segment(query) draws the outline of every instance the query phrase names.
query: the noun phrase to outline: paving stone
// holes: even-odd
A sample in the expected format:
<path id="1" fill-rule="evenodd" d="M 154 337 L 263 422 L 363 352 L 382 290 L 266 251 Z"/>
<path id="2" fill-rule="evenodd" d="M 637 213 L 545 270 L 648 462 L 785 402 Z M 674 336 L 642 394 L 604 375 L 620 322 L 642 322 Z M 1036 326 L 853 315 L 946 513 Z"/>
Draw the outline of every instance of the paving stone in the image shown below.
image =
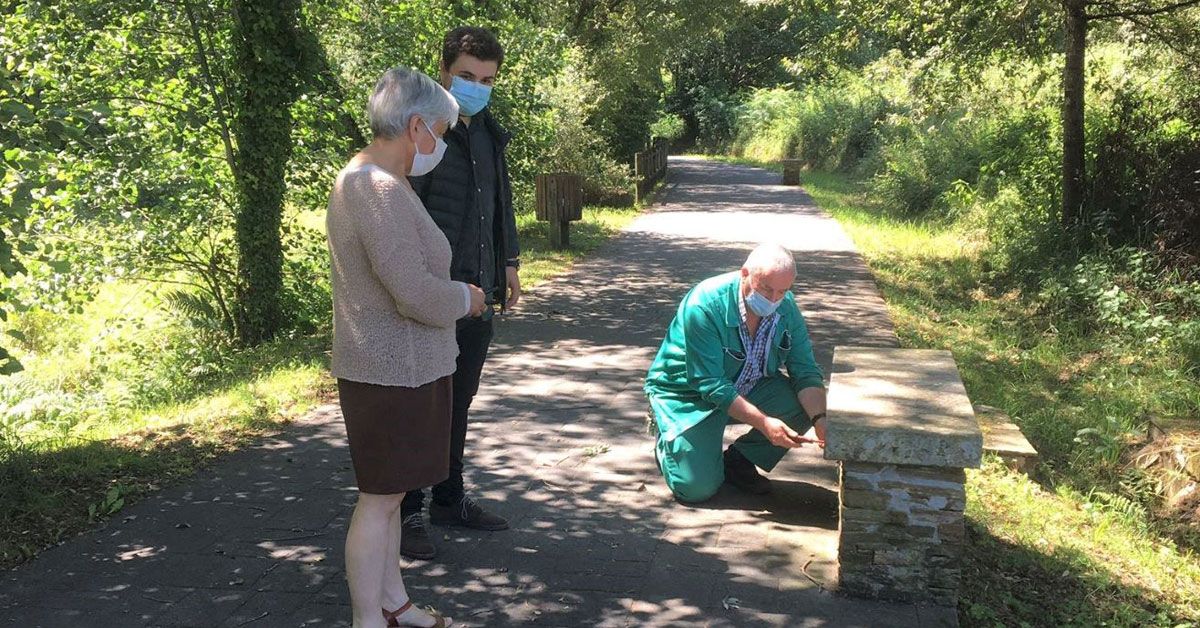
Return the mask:
<path id="1" fill-rule="evenodd" d="M 261 628 L 267 626 L 296 626 L 294 613 L 308 602 L 312 596 L 308 594 L 272 591 L 256 593 L 252 596 L 225 619 L 220 625 L 225 628 L 239 628 L 246 625 Z"/>
<path id="2" fill-rule="evenodd" d="M 198 628 L 218 626 L 254 595 L 253 591 L 245 590 L 232 591 L 226 590 L 205 589 L 194 591 L 180 601 L 173 604 L 164 613 L 153 620 L 156 625 Z"/>

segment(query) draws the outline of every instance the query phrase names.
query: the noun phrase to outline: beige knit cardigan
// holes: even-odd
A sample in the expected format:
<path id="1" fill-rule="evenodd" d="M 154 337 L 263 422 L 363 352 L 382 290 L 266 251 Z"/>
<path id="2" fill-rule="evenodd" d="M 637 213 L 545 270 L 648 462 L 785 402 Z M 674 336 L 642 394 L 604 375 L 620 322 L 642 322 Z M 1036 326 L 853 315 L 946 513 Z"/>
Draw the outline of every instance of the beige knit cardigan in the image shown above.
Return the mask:
<path id="1" fill-rule="evenodd" d="M 468 313 L 469 297 L 465 284 L 450 280 L 451 246 L 408 184 L 375 165 L 344 168 L 337 178 L 327 209 L 326 224 L 331 263 L 334 322 L 332 372 L 336 378 L 379 385 L 417 387 L 453 373 L 458 350 L 455 335 L 455 321 Z"/>

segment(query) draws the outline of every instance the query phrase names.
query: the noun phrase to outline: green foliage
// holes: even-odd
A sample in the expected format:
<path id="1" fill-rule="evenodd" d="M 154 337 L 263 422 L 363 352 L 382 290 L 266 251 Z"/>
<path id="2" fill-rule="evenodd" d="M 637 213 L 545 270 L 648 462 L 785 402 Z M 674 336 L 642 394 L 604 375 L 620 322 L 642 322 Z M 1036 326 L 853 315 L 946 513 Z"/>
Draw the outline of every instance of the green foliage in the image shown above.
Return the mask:
<path id="1" fill-rule="evenodd" d="M 105 518 L 119 511 L 124 505 L 125 500 L 123 496 L 126 490 L 122 485 L 117 485 L 108 489 L 102 500 L 88 506 L 88 519 L 92 521 Z"/>
<path id="2" fill-rule="evenodd" d="M 862 80 L 847 79 L 843 81 L 814 87 L 802 92 L 780 88 L 754 91 L 741 110 L 737 123 L 738 133 L 733 146 L 733 151 L 755 159 L 773 161 L 785 158 L 799 158 L 807 167 L 836 170 L 850 170 L 875 149 L 878 140 L 877 129 L 888 111 L 888 102 Z"/>
<path id="3" fill-rule="evenodd" d="M 650 130 L 653 137 L 666 139 L 670 141 L 675 141 L 683 138 L 686 131 L 686 124 L 682 117 L 676 114 L 670 113 L 664 113 L 652 124 Z"/>
<path id="4" fill-rule="evenodd" d="M 871 187 L 844 174 L 806 173 L 804 187 L 851 235 L 871 266 L 904 347 L 951 349 L 972 401 L 1005 409 L 1041 454 L 1033 480 L 986 458 L 983 469 L 968 472 L 968 535 L 959 610 L 963 625 L 1185 625 L 1200 618 L 1194 591 L 1200 582 L 1196 535 L 1160 517 L 1161 502 L 1149 475 L 1128 467 L 1129 451 L 1143 442 L 1145 417 L 1187 427 L 1200 407 L 1200 381 L 1173 349 L 1126 336 L 1117 314 L 1113 327 L 1083 327 L 1095 313 L 1081 308 L 1082 300 L 1059 310 L 1039 310 L 1040 296 L 1017 287 L 997 287 L 990 279 L 975 234 L 943 219 L 898 218 L 878 208 Z M 1105 255 L 1107 270 L 1093 270 L 1133 291 L 1133 282 L 1148 287 L 1158 284 L 1157 300 L 1183 286 L 1176 277 L 1152 263 Z M 1138 290 L 1121 311 L 1133 311 L 1128 303 L 1153 292 Z M 1195 314 L 1183 314 L 1176 322 L 1195 320 Z M 1100 295 L 1106 290 L 1098 286 L 1086 292 Z"/>
<path id="5" fill-rule="evenodd" d="M 540 156 L 541 167 L 547 172 L 568 172 L 583 175 L 585 196 L 596 201 L 605 201 L 628 195 L 633 183 L 629 166 L 618 162 L 610 156 L 611 152 L 603 138 L 587 121 L 595 111 L 602 89 L 599 82 L 587 77 L 584 69 L 583 52 L 577 48 L 568 51 L 568 60 L 561 72 L 546 78 L 540 93 L 545 102 L 551 106 L 550 123 L 553 137 Z"/>
<path id="6" fill-rule="evenodd" d="M 711 149 L 722 146 L 735 136 L 734 122 L 739 93 L 754 88 L 772 86 L 792 79 L 785 67 L 786 60 L 798 54 L 802 43 L 798 31 L 808 21 L 795 17 L 786 3 L 730 3 L 712 14 L 719 21 L 706 36 L 694 38 L 680 44 L 674 56 L 666 59 L 672 83 L 666 101 L 666 110 L 681 116 L 687 125 L 686 137 L 702 148 Z"/>

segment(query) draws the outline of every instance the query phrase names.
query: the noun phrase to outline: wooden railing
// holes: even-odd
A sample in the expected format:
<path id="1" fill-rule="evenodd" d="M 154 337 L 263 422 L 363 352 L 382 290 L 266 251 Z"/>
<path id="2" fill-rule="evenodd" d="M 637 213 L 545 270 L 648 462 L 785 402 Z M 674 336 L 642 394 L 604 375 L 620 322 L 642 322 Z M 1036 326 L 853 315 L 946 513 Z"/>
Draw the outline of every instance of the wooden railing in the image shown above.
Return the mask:
<path id="1" fill-rule="evenodd" d="M 661 138 L 656 138 L 649 149 L 635 154 L 635 202 L 640 203 L 653 188 L 655 184 L 665 176 L 668 162 L 668 141 Z"/>

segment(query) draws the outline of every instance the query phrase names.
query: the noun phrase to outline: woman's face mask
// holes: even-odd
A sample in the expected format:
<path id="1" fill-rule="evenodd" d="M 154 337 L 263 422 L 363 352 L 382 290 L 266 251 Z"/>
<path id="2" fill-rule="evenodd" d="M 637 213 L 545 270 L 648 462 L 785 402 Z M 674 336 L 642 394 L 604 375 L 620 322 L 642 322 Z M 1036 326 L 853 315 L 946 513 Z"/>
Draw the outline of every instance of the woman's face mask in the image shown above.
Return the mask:
<path id="1" fill-rule="evenodd" d="M 423 118 L 422 123 L 429 134 L 435 140 L 435 146 L 433 152 L 428 154 L 420 152 L 420 148 L 419 143 L 414 143 L 415 151 L 412 166 L 409 173 L 410 176 L 421 176 L 429 173 L 439 164 L 443 157 L 447 148 L 447 144 L 443 138 L 437 136 L 432 129 Z"/>

